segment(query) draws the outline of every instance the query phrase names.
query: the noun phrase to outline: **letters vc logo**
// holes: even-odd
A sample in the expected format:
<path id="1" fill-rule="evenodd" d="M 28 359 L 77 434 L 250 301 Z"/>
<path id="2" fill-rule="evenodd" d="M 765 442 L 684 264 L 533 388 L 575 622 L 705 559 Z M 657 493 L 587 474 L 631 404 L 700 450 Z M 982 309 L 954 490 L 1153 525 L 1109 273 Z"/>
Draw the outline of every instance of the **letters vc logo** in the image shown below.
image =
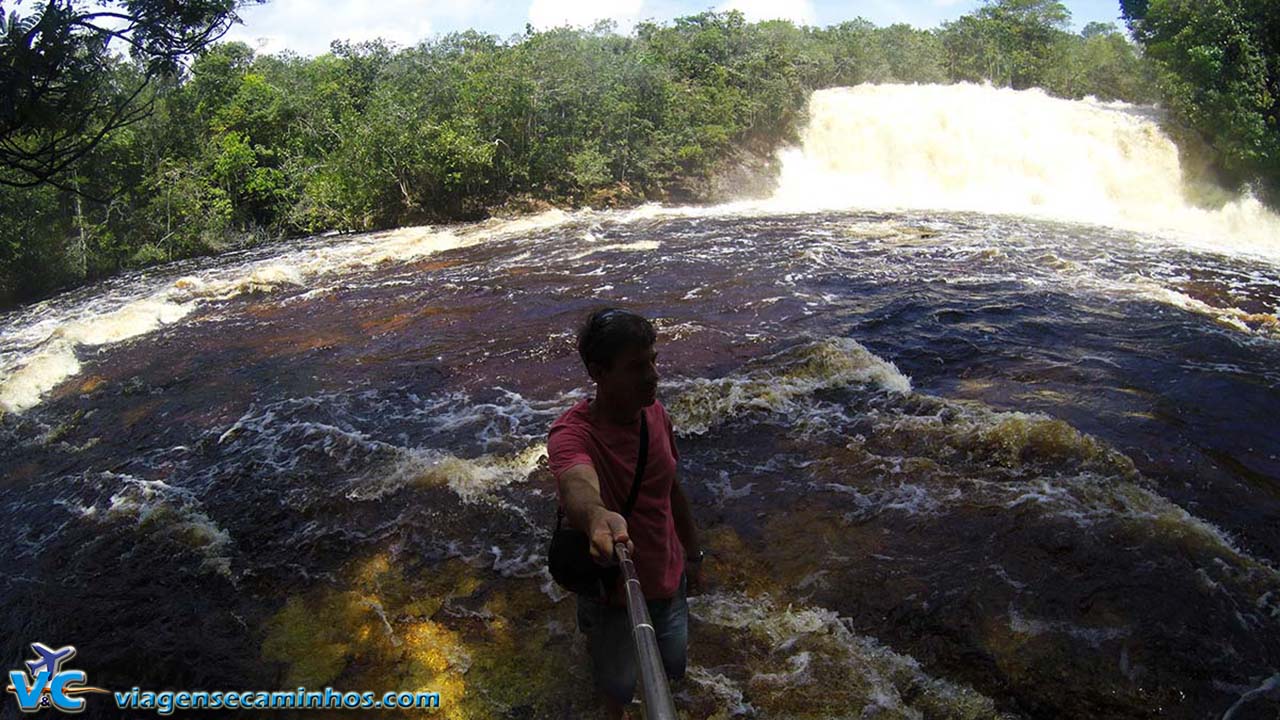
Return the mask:
<path id="1" fill-rule="evenodd" d="M 30 713 L 51 707 L 63 712 L 78 713 L 84 709 L 85 700 L 74 696 L 88 692 L 108 692 L 103 689 L 83 686 L 87 679 L 84 670 L 62 669 L 62 664 L 75 655 L 75 647 L 67 646 L 54 650 L 41 643 L 32 643 L 32 648 L 38 657 L 25 663 L 27 670 L 13 670 L 9 672 L 10 682 L 6 689 L 14 694 L 21 711 Z"/>

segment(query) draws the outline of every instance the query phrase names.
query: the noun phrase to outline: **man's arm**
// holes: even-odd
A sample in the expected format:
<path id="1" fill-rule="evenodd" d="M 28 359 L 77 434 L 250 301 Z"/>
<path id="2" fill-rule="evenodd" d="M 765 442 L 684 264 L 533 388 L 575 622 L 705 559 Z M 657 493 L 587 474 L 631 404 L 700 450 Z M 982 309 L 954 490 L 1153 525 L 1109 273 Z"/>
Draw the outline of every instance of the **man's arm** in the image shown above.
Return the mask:
<path id="1" fill-rule="evenodd" d="M 584 531 L 589 537 L 592 556 L 599 562 L 609 562 L 613 557 L 615 543 L 625 542 L 629 551 L 635 550 L 628 536 L 626 520 L 621 515 L 606 508 L 601 498 L 598 475 L 590 464 L 578 464 L 562 473 L 559 479 L 559 490 L 565 506 L 565 511 L 571 525 Z"/>
<path id="2" fill-rule="evenodd" d="M 677 534 L 684 548 L 686 558 L 697 557 L 701 554 L 701 549 L 689 502 L 678 480 L 673 481 L 671 493 L 671 504 L 674 522 Z"/>
<path id="3" fill-rule="evenodd" d="M 686 561 L 685 568 L 688 595 L 697 595 L 703 593 L 702 570 L 702 552 L 690 505 L 677 479 L 672 485 L 671 502 L 673 518 L 677 534 L 684 548 Z"/>

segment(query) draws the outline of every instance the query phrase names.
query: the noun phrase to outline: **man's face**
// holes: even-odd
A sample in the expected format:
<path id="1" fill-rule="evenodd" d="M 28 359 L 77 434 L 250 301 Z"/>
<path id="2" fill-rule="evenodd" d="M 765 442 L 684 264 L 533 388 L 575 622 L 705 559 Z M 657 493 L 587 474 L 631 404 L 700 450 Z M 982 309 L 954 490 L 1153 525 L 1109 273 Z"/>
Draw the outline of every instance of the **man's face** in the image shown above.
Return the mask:
<path id="1" fill-rule="evenodd" d="M 594 377 L 599 387 L 600 395 L 606 395 L 619 404 L 628 407 L 647 407 L 656 400 L 656 392 L 659 376 L 656 367 L 657 353 L 653 345 L 645 347 L 633 346 L 625 349 L 615 357 L 612 367 L 606 370 L 597 367 Z"/>

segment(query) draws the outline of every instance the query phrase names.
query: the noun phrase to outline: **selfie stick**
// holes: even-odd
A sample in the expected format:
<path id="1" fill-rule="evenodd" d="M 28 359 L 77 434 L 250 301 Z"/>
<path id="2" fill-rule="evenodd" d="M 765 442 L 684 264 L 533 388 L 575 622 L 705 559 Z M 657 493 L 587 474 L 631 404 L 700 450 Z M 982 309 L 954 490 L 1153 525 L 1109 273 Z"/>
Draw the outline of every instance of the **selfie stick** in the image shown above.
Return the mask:
<path id="1" fill-rule="evenodd" d="M 614 546 L 624 576 L 627 605 L 635 644 L 639 672 L 642 682 L 642 696 L 646 718 L 650 720 L 677 720 L 655 633 L 634 565 L 624 543 L 619 543 Z"/>

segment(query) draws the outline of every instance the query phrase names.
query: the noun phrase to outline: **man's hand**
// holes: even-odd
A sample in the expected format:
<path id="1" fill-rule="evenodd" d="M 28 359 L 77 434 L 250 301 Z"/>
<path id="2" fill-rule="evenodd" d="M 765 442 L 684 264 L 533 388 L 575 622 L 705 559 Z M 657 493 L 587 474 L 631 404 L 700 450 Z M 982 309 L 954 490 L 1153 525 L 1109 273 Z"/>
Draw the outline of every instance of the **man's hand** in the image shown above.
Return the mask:
<path id="1" fill-rule="evenodd" d="M 603 507 L 599 507 L 592 514 L 588 531 L 591 555 L 596 562 L 603 565 L 611 564 L 614 558 L 614 543 L 625 543 L 628 551 L 633 553 L 634 547 L 629 538 L 626 520 L 620 514 L 608 510 Z"/>
<path id="2" fill-rule="evenodd" d="M 594 561 L 606 566 L 614 561 L 614 542 L 624 542 L 630 552 L 634 549 L 629 537 L 626 520 L 618 513 L 608 510 L 601 501 L 598 476 L 591 465 L 581 464 L 572 467 L 560 476 L 560 493 L 564 500 L 565 510 L 571 525 L 584 531 L 589 539 L 590 553 Z"/>
<path id="3" fill-rule="evenodd" d="M 690 597 L 700 595 L 704 592 L 702 573 L 703 561 L 700 559 L 695 561 L 687 560 L 685 565 L 686 583 L 686 595 Z"/>

